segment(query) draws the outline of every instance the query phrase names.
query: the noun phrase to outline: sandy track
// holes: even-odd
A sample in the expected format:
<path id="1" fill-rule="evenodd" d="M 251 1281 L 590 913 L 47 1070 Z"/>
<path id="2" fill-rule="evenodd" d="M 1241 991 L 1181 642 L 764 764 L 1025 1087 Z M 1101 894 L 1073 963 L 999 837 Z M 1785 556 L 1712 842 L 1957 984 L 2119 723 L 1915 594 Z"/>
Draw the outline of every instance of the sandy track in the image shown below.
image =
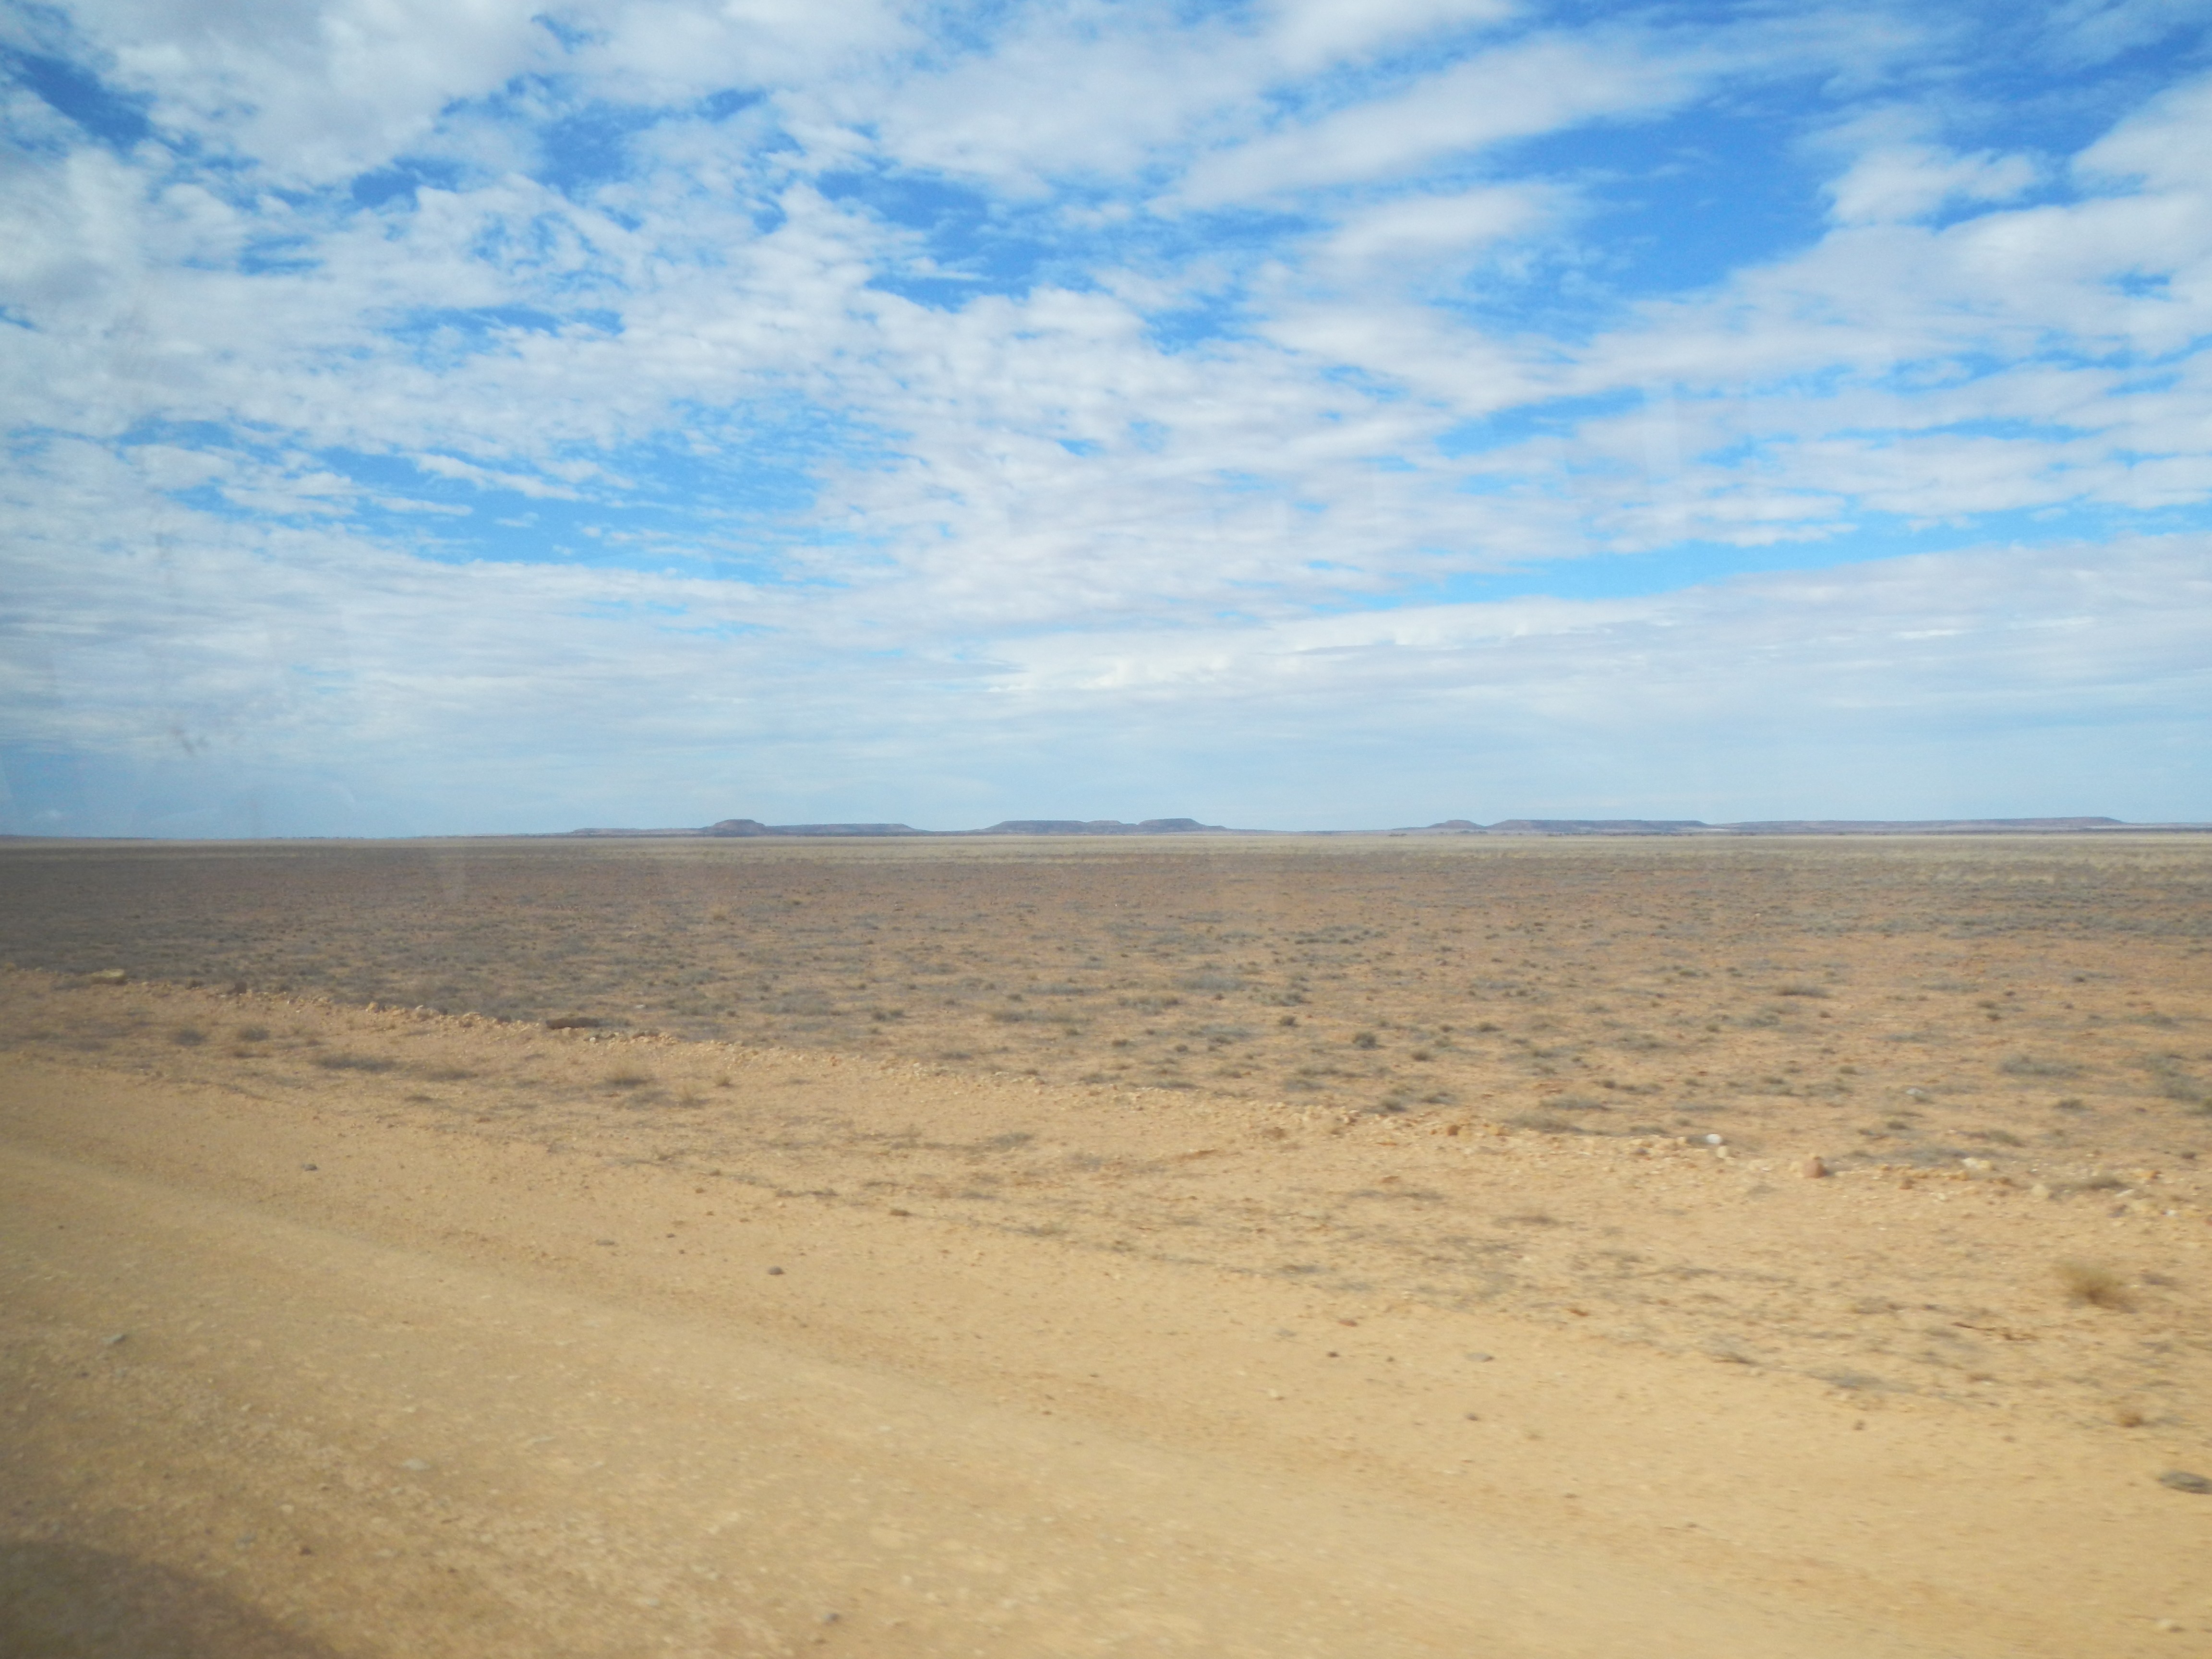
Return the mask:
<path id="1" fill-rule="evenodd" d="M 2063 1424 L 1918 1399 L 1860 1400 L 1755 1368 L 1654 1352 L 1533 1324 L 978 1226 L 716 1182 L 655 1162 L 438 1129 L 340 1091 L 222 1089 L 122 1063 L 59 1064 L 15 1055 L 0 1063 L 0 1249 L 5 1251 L 5 1606 L 13 1652 L 147 1654 L 459 1654 L 2066 1655 L 2204 1650 L 2212 1503 L 2157 1486 L 2154 1467 Z M 872 1073 L 847 1080 L 848 1107 L 972 1133 L 1004 1103 Z M 1110 1132 L 1188 1151 L 1190 1126 L 1164 1119 Z M 769 1086 L 765 1061 L 735 1091 Z"/>

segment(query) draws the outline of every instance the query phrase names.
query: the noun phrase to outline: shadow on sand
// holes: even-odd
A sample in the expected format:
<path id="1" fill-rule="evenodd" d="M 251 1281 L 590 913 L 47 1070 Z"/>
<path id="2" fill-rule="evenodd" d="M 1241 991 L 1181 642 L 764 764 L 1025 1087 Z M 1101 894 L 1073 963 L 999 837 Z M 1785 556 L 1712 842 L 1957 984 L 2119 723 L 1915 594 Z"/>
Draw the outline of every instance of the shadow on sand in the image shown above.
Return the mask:
<path id="1" fill-rule="evenodd" d="M 335 1650 L 290 1631 L 205 1580 L 131 1558 L 61 1541 L 0 1540 L 0 1654 L 6 1659 L 338 1659 Z"/>

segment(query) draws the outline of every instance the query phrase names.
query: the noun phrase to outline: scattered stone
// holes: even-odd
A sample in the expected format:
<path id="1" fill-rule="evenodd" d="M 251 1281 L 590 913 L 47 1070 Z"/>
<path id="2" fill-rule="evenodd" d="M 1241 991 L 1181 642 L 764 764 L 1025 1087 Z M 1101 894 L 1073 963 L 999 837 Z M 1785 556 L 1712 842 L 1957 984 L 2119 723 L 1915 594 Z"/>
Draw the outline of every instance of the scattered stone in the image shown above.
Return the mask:
<path id="1" fill-rule="evenodd" d="M 2031 1197 L 2039 1200 L 2048 1200 L 2053 1199 L 2055 1195 L 2051 1188 L 2045 1183 L 2039 1182 L 2031 1185 L 2028 1190 Z"/>
<path id="2" fill-rule="evenodd" d="M 112 1347 L 127 1341 L 129 1334 L 125 1332 L 118 1332 L 111 1334 L 103 1339 L 103 1346 Z"/>
<path id="3" fill-rule="evenodd" d="M 1818 1179 L 1828 1177 L 1830 1171 L 1823 1158 L 1817 1155 L 1811 1155 L 1805 1158 L 1801 1168 L 1801 1174 L 1807 1179 Z"/>
<path id="4" fill-rule="evenodd" d="M 2178 1491 L 2197 1494 L 2212 1494 L 2212 1478 L 2191 1472 L 2177 1469 L 2166 1471 L 2158 1477 L 2160 1484 Z"/>
<path id="5" fill-rule="evenodd" d="M 836 1611 L 827 1611 L 821 1614 L 819 1622 L 824 1625 L 833 1625 L 841 1621 L 842 1615 Z"/>
<path id="6" fill-rule="evenodd" d="M 127 975 L 124 969 L 112 969 L 91 973 L 86 976 L 88 983 L 108 985 L 121 985 L 127 982 Z"/>
<path id="7" fill-rule="evenodd" d="M 768 1276 L 781 1276 L 784 1274 L 785 1269 L 779 1266 L 773 1266 L 767 1269 Z"/>
<path id="8" fill-rule="evenodd" d="M 1487 1363 L 1492 1360 L 1493 1356 L 1488 1352 L 1477 1351 L 1470 1351 L 1464 1356 L 1470 1361 L 1477 1363 Z"/>
<path id="9" fill-rule="evenodd" d="M 1705 1144 L 1712 1146 L 1718 1146 L 1723 1144 L 1723 1137 L 1717 1133 L 1708 1133 L 1703 1138 Z"/>
<path id="10" fill-rule="evenodd" d="M 318 1170 L 319 1166 L 313 1163 L 306 1163 L 301 1165 L 302 1171 L 313 1172 Z"/>

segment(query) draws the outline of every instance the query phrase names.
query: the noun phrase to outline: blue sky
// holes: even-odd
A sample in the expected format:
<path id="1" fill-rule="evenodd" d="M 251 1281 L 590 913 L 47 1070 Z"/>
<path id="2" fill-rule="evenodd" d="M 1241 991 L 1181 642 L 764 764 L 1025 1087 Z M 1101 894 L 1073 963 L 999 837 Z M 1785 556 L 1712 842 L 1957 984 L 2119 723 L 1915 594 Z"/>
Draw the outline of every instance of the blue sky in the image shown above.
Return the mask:
<path id="1" fill-rule="evenodd" d="M 1345 828 L 1510 817 L 2212 816 L 2212 29 L 2197 0 L 2069 0 L 2055 5 L 1537 5 L 1497 0 L 916 6 L 689 0 L 539 7 L 497 0 L 111 0 L 0 8 L 0 391 L 8 434 L 0 494 L 0 831 L 168 835 L 478 833 L 617 823 L 1186 815 L 1267 828 Z"/>

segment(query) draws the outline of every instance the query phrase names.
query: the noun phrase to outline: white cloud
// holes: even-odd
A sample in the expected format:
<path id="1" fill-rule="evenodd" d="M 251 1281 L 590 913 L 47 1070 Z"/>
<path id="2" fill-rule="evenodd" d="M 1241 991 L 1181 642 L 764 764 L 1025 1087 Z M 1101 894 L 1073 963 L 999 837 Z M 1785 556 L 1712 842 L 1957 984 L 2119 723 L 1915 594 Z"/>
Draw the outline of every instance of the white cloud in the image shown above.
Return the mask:
<path id="1" fill-rule="evenodd" d="M 1596 120 L 1655 112 L 1682 100 L 1709 82 L 1720 65 L 1709 51 L 1667 51 L 1650 38 L 1622 33 L 1585 36 L 1545 34 L 1496 47 L 1386 96 L 1217 151 L 1194 166 L 1175 198 L 1184 204 L 1200 207 L 1258 200 L 1291 191 L 1398 178 L 1437 159 Z"/>
<path id="2" fill-rule="evenodd" d="M 1554 192 L 1525 185 L 1487 187 L 1447 195 L 1413 197 L 1393 201 L 1352 214 L 1328 239 L 1322 252 L 1328 261 L 1355 267 L 1362 276 L 1382 276 L 1373 269 L 1379 264 L 1400 270 L 1463 258 L 1479 249 L 1549 223 L 1559 210 Z"/>
<path id="3" fill-rule="evenodd" d="M 2059 804 L 2136 816 L 2198 816 L 2212 630 L 2212 541 L 2203 536 L 1976 551 L 1752 578 L 1644 599 L 1583 602 L 1540 599 L 1195 626 L 1007 635 L 896 617 L 890 596 L 858 594 L 832 605 L 725 581 L 546 566 L 426 564 L 325 530 L 277 532 L 244 547 L 210 520 L 169 509 L 158 542 L 109 535 L 62 562 L 19 543 L 3 575 L 17 603 L 0 645 L 0 684 L 16 741 L 47 742 L 143 772 L 186 754 L 209 769 L 337 779 L 368 799 L 469 780 L 471 828 L 570 827 L 544 817 L 611 776 L 669 821 L 705 821 L 714 799 L 804 817 L 808 800 L 865 814 L 863 778 L 901 780 L 873 808 L 950 828 L 1002 815 L 1068 781 L 1042 758 L 1073 744 L 1134 791 L 1141 757 L 1153 790 L 1234 822 L 1373 823 L 1381 801 L 1437 801 L 1430 816 L 1577 810 L 1618 798 L 1708 817 L 1856 809 L 1886 815 L 2049 805 L 2049 780 L 1982 775 L 1985 757 L 2033 747 L 2104 792 Z M 50 457 L 49 480 L 86 501 L 165 512 L 95 451 Z M 2199 757 L 2125 781 L 2100 756 L 2160 750 L 2193 732 Z M 955 787 L 913 769 L 917 745 L 971 783 Z M 1326 757 L 1329 789 L 1277 769 Z M 307 830 L 358 828 L 361 821 L 327 808 Z M 1613 777 L 1597 785 L 1584 769 L 1602 756 Z M 1825 776 L 1793 771 L 1820 755 Z"/>
<path id="4" fill-rule="evenodd" d="M 1170 749 L 1195 725 L 1280 736 L 1288 711 L 1346 741 L 1408 697 L 1436 742 L 1469 716 L 1625 731 L 1577 700 L 1651 672 L 1650 708 L 1719 710 L 1683 689 L 1729 650 L 1820 661 L 1810 589 L 1741 588 L 1614 606 L 1408 607 L 1429 582 L 1606 552 L 1816 542 L 1895 520 L 1979 539 L 1990 514 L 2202 514 L 2212 482 L 2212 196 L 2200 168 L 2212 83 L 2176 85 L 2068 161 L 1984 135 L 1953 147 L 1936 94 L 1823 89 L 1774 150 L 1830 177 L 1751 171 L 1796 217 L 1794 244 L 1747 212 L 1708 276 L 1637 262 L 1725 211 L 1684 187 L 1716 99 L 1791 100 L 1862 36 L 1876 60 L 1900 44 L 1884 15 L 1658 33 L 1609 21 L 1578 31 L 1478 6 L 1282 7 L 1187 21 L 1165 5 L 1017 7 L 933 40 L 895 10 L 655 4 L 561 13 L 568 46 L 514 8 L 465 8 L 449 62 L 422 12 L 349 1 L 275 14 L 86 10 L 80 23 L 181 142 L 118 151 L 11 104 L 19 143 L 0 167 L 1 389 L 19 439 L 7 507 L 29 629 L 8 720 L 55 742 L 175 749 L 173 726 L 283 767 L 340 752 L 398 756 L 453 720 L 593 755 L 791 742 L 873 765 L 975 739 L 1007 756 L 1053 731 L 1149 731 Z M 2035 645 L 1866 574 L 1845 580 L 1850 649 L 1912 674 L 1986 657 L 2023 721 L 2057 718 L 2019 665 L 2054 641 L 2123 637 L 2050 601 Z M 545 502 L 543 541 L 701 574 L 450 562 L 480 526 L 449 483 Z M 567 191 L 532 178 L 562 118 L 634 100 L 627 149 Z M 1632 125 L 1680 115 L 1664 143 L 1593 142 L 1613 165 L 1522 165 L 1499 141 Z M 437 182 L 363 210 L 342 181 L 404 149 Z M 2007 568 L 2057 581 L 2032 550 L 1946 569 L 1952 592 Z M 160 556 L 173 609 L 117 605 Z M 1834 659 L 1825 720 L 1875 695 Z M 2170 541 L 2128 568 L 2180 570 L 2203 545 Z M 737 87 L 760 100 L 714 119 L 688 100 Z M 2149 664 L 2173 635 L 2122 606 Z M 409 515 L 381 542 L 349 516 L 365 506 Z M 579 665 L 576 695 L 543 688 L 549 662 Z M 842 197 L 841 170 L 876 178 L 878 196 Z M 1389 615 L 1316 619 L 1352 597 Z M 1772 699 L 1747 668 L 1724 695 Z M 442 481 L 415 501 L 399 463 Z M 1263 210 L 1152 213 L 1148 202 Z"/>
<path id="5" fill-rule="evenodd" d="M 479 488 L 510 489 L 532 499 L 579 499 L 575 490 L 547 482 L 532 474 L 501 471 L 480 467 L 447 455 L 428 452 L 410 458 L 416 467 L 433 476 L 471 483 Z"/>
<path id="6" fill-rule="evenodd" d="M 157 123 L 221 138 L 266 168 L 295 179 L 326 182 L 380 165 L 424 136 L 449 102 L 492 92 L 517 75 L 550 65 L 559 54 L 527 0 L 96 0 L 70 9 L 76 27 L 110 58 L 123 85 L 153 94 Z"/>
<path id="7" fill-rule="evenodd" d="M 1879 149 L 1859 159 L 1846 173 L 1828 186 L 1837 219 L 1845 223 L 1915 219 L 1929 216 L 1952 202 L 1995 202 L 2015 198 L 2038 182 L 2039 169 L 2031 157 L 1989 154 L 1955 155 L 1932 146 L 1915 145 Z"/>
<path id="8" fill-rule="evenodd" d="M 1342 4 L 1340 0 L 1281 0 L 1268 9 L 1267 46 L 1289 71 L 1302 72 L 1366 57 L 1437 32 L 1485 28 L 1509 20 L 1521 9 L 1511 0 L 1368 0 L 1358 5 Z"/>

